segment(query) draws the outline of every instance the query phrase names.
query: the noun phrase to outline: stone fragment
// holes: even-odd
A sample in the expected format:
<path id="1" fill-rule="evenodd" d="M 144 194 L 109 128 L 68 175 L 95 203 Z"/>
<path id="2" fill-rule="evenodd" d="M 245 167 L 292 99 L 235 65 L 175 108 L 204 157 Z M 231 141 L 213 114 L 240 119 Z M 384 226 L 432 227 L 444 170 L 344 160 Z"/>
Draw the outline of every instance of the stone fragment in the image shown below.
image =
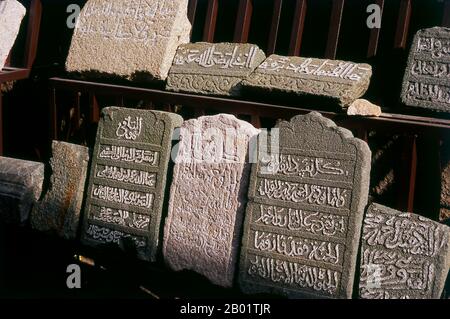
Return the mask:
<path id="1" fill-rule="evenodd" d="M 293 57 L 288 57 L 276 55 L 271 55 L 245 80 L 243 81 L 243 85 L 251 88 L 259 88 L 300 94 L 301 95 L 312 95 L 325 97 L 337 100 L 344 107 L 348 106 L 355 100 L 362 96 L 367 90 L 369 86 L 372 73 L 372 69 L 370 65 L 336 60 L 326 60 L 313 58 Z"/>
<path id="2" fill-rule="evenodd" d="M 278 131 L 271 131 L 271 140 L 279 135 L 279 149 L 259 147 L 257 164 L 253 164 L 249 189 L 249 201 L 246 212 L 239 270 L 239 284 L 244 293 L 275 293 L 291 298 L 351 298 L 364 209 L 368 199 L 371 155 L 368 145 L 363 141 L 353 137 L 352 133 L 346 129 L 338 127 L 330 120 L 323 117 L 316 111 L 307 115 L 293 117 L 290 122 L 282 121 L 277 124 Z"/>
<path id="3" fill-rule="evenodd" d="M 113 75 L 133 80 L 138 79 L 148 79 L 165 80 L 176 52 L 178 45 L 189 42 L 191 26 L 187 16 L 188 0 L 125 1 L 121 0 L 88 0 L 81 12 L 73 37 L 66 65 L 67 72 L 76 72 Z"/>
<path id="4" fill-rule="evenodd" d="M 200 42 L 182 45 L 179 47 L 168 76 L 166 89 L 173 91 L 191 92 L 195 93 L 219 95 L 239 95 L 241 86 L 241 81 L 249 76 L 251 72 L 265 60 L 265 53 L 255 45 L 251 44 L 225 43 L 212 43 Z"/>
<path id="5" fill-rule="evenodd" d="M 347 114 L 352 116 L 356 115 L 361 116 L 372 116 L 379 117 L 382 113 L 381 109 L 379 106 L 372 103 L 364 99 L 356 99 L 350 106 L 347 111 Z"/>
<path id="6" fill-rule="evenodd" d="M 440 299 L 450 265 L 450 227 L 411 213 L 403 213 L 378 204 L 372 204 L 368 209 L 364 219 L 362 239 L 359 294 L 361 298 L 368 299 Z"/>
<path id="7" fill-rule="evenodd" d="M 0 219 L 8 223 L 19 224 L 23 224 L 28 220 L 32 207 L 39 198 L 41 194 L 44 177 L 44 164 L 42 163 L 4 157 L 0 157 Z"/>
<path id="8" fill-rule="evenodd" d="M 445 112 L 450 112 L 450 80 L 449 76 L 450 72 L 450 28 L 438 27 L 419 30 L 416 34 L 413 41 L 404 78 L 401 97 L 404 104 L 409 106 L 422 108 Z"/>
<path id="9" fill-rule="evenodd" d="M 103 110 L 102 116 L 97 133 L 88 186 L 82 234 L 82 241 L 88 245 L 97 246 L 106 244 L 117 245 L 136 250 L 137 255 L 141 260 L 155 261 L 159 244 L 160 226 L 166 187 L 166 182 L 171 151 L 172 136 L 175 128 L 179 127 L 184 120 L 179 115 L 165 112 L 111 107 Z"/>
<path id="10" fill-rule="evenodd" d="M 233 283 L 240 239 L 240 234 L 245 206 L 250 166 L 247 159 L 249 142 L 260 132 L 249 123 L 239 120 L 231 115 L 222 114 L 214 116 L 207 116 L 185 122 L 180 133 L 181 140 L 175 167 L 168 212 L 164 232 L 163 253 L 166 264 L 176 272 L 185 269 L 195 271 L 207 277 L 212 283 L 226 287 L 231 287 Z"/>
<path id="11" fill-rule="evenodd" d="M 57 235 L 66 239 L 75 239 L 77 235 L 86 181 L 89 158 L 89 151 L 87 147 L 67 143 L 63 142 L 53 141 L 52 149 L 53 155 L 51 162 L 52 173 L 50 187 L 43 199 L 34 205 L 31 215 L 31 224 L 34 229 L 44 232 L 55 232 Z"/>
<path id="12" fill-rule="evenodd" d="M 7 58 L 15 42 L 20 29 L 21 23 L 23 19 L 26 14 L 26 9 L 22 4 L 15 0 L 0 0 L 0 71 L 4 66 Z"/>

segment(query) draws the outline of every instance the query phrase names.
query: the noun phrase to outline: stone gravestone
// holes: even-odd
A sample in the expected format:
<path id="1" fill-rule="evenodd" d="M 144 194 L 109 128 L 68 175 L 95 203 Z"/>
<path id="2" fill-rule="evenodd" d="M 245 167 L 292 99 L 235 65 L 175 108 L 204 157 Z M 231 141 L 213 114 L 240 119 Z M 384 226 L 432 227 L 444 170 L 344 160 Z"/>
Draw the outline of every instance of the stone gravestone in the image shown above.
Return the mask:
<path id="1" fill-rule="evenodd" d="M 226 287 L 232 287 L 235 270 L 246 198 L 250 165 L 247 159 L 249 142 L 260 132 L 251 125 L 230 115 L 221 114 L 216 116 L 209 116 L 185 122 L 181 131 L 181 140 L 175 167 L 168 213 L 164 230 L 163 253 L 166 264 L 175 271 L 186 269 L 195 271 L 207 277 L 212 283 Z"/>
<path id="2" fill-rule="evenodd" d="M 28 220 L 31 209 L 34 204 L 39 198 L 41 194 L 44 177 L 44 164 L 42 163 L 4 157 L 0 157 L 0 219 L 8 223 L 20 224 L 24 223 Z"/>
<path id="3" fill-rule="evenodd" d="M 132 244 L 136 250 L 140 259 L 154 261 L 156 256 L 159 240 L 161 217 L 166 185 L 166 176 L 171 153 L 171 143 L 174 130 L 182 124 L 183 119 L 178 115 L 164 112 L 111 107 L 103 110 L 101 120 L 99 124 L 92 162 L 85 208 L 82 238 L 83 242 L 95 246 L 101 244 L 117 244 L 121 245 Z"/>
<path id="4" fill-rule="evenodd" d="M 433 27 L 433 28 L 419 30 L 415 36 L 411 49 L 403 82 L 402 95 L 402 102 L 409 106 L 417 107 L 446 112 L 450 112 L 450 28 Z"/>
<path id="5" fill-rule="evenodd" d="M 361 253 L 360 298 L 373 299 L 421 299 L 440 298 L 450 265 L 450 227 L 417 215 L 397 211 L 378 204 L 372 204 L 368 209 L 364 220 Z"/>
<path id="6" fill-rule="evenodd" d="M 119 76 L 132 80 L 136 78 L 147 77 L 159 80 L 165 80 L 173 60 L 177 47 L 181 44 L 189 42 L 191 26 L 187 16 L 187 10 L 188 0 L 124 1 L 120 0 L 89 0 L 80 13 L 67 60 L 66 67 L 69 72 L 92 72 Z"/>
<path id="7" fill-rule="evenodd" d="M 242 80 L 248 77 L 265 58 L 265 53 L 255 45 L 249 44 L 225 43 L 212 43 L 200 42 L 182 45 L 179 47 L 168 76 L 166 89 L 173 91 L 182 91 L 206 94 L 223 95 L 238 95 L 240 91 L 240 84 Z"/>
<path id="8" fill-rule="evenodd" d="M 0 0 L 0 71 L 4 66 L 7 58 L 15 42 L 20 29 L 21 23 L 23 19 L 26 14 L 26 10 L 24 6 L 15 0 Z"/>
<path id="9" fill-rule="evenodd" d="M 372 69 L 370 65 L 336 60 L 326 60 L 313 58 L 293 57 L 288 57 L 276 55 L 271 55 L 249 76 L 247 80 L 243 81 L 243 85 L 252 88 L 259 88 L 284 92 L 296 93 L 302 95 L 313 95 L 325 97 L 337 100 L 343 106 L 348 106 L 366 92 L 369 86 L 372 73 Z"/>
<path id="10" fill-rule="evenodd" d="M 244 293 L 275 293 L 291 298 L 351 298 L 356 261 L 364 209 L 368 198 L 371 153 L 367 143 L 354 137 L 350 131 L 336 126 L 332 121 L 323 117 L 317 111 L 307 115 L 294 117 L 290 122 L 282 121 L 275 127 L 280 130 L 271 133 L 279 136 L 279 149 L 268 153 L 260 147 L 257 165 L 253 163 L 249 191 L 249 201 L 246 212 L 239 270 L 239 284 Z"/>
<path id="11" fill-rule="evenodd" d="M 61 237 L 68 239 L 76 239 L 82 206 L 84 192 L 89 159 L 89 151 L 87 147 L 67 143 L 63 142 L 53 141 L 53 156 L 51 160 L 52 173 L 50 188 L 41 201 L 34 205 L 31 215 L 31 224 L 34 229 L 45 232 L 51 231 L 55 232 Z"/>

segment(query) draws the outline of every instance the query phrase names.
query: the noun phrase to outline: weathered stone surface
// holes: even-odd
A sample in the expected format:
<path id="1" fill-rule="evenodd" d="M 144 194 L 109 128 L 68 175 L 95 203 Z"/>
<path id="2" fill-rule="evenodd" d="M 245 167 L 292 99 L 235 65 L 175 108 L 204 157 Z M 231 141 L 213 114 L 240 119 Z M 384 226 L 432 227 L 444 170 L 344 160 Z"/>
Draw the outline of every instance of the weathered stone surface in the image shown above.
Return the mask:
<path id="1" fill-rule="evenodd" d="M 54 232 L 60 236 L 69 239 L 75 239 L 77 235 L 82 205 L 89 159 L 89 151 L 87 147 L 67 143 L 63 142 L 53 141 L 52 149 L 53 155 L 51 162 L 52 171 L 50 187 L 43 199 L 34 205 L 31 215 L 31 224 L 34 229 L 45 232 Z"/>
<path id="2" fill-rule="evenodd" d="M 121 0 L 89 0 L 82 10 L 75 31 L 66 64 L 68 72 L 97 72 L 103 74 L 115 75 L 129 79 L 148 77 L 159 80 L 165 80 L 176 52 L 177 46 L 189 42 L 191 26 L 187 16 L 187 10 L 188 0 L 125 1 Z"/>
<path id="3" fill-rule="evenodd" d="M 44 177 L 44 164 L 40 163 L 4 157 L 0 157 L 0 218 L 9 223 L 23 223 L 27 221 L 33 205 L 39 198 L 41 194 Z"/>
<path id="4" fill-rule="evenodd" d="M 156 256 L 159 240 L 162 209 L 166 187 L 167 170 L 171 154 L 171 145 L 173 130 L 182 124 L 183 120 L 180 115 L 164 112 L 111 107 L 103 110 L 102 118 L 99 124 L 89 180 L 82 235 L 82 241 L 93 246 L 105 244 L 133 245 L 140 259 L 154 261 Z"/>
<path id="5" fill-rule="evenodd" d="M 238 95 L 240 91 L 240 84 L 242 80 L 246 78 L 265 60 L 265 53 L 255 45 L 249 44 L 225 43 L 212 43 L 200 42 L 181 45 L 178 49 L 173 64 L 168 76 L 166 89 L 173 91 L 182 91 L 206 94 L 223 95 Z"/>
<path id="6" fill-rule="evenodd" d="M 371 153 L 366 143 L 354 137 L 351 132 L 336 125 L 315 111 L 307 115 L 294 117 L 290 122 L 283 121 L 277 124 L 279 131 L 279 149 L 268 153 L 259 147 L 258 164 L 253 164 L 248 196 L 249 200 L 246 212 L 239 270 L 239 283 L 242 290 L 247 293 L 276 293 L 292 298 L 351 298 L 364 208 L 368 199 Z"/>
<path id="7" fill-rule="evenodd" d="M 378 204 L 372 204 L 368 209 L 364 221 L 362 239 L 361 258 L 360 297 L 371 299 L 419 299 L 440 298 L 450 265 L 450 228 L 423 217 L 408 213 L 403 213 Z"/>
<path id="8" fill-rule="evenodd" d="M 15 0 L 0 0 L 0 66 L 0 70 L 3 68 L 7 58 L 15 42 L 20 29 L 21 23 L 26 13 L 26 9 L 22 4 Z"/>
<path id="9" fill-rule="evenodd" d="M 207 116 L 185 122 L 181 131 L 181 140 L 175 167 L 168 213 L 164 232 L 163 253 L 167 265 L 175 271 L 186 269 L 195 271 L 203 275 L 215 284 L 227 287 L 232 286 L 235 270 L 246 198 L 250 166 L 247 159 L 249 141 L 260 132 L 250 124 L 237 119 L 231 115 L 222 114 L 215 116 Z"/>
<path id="10" fill-rule="evenodd" d="M 450 73 L 450 28 L 435 27 L 433 28 L 419 30 L 415 36 L 411 49 L 403 82 L 402 95 L 402 99 L 403 103 L 409 106 L 431 109 L 438 111 L 450 112 L 450 83 L 449 79 Z"/>
<path id="11" fill-rule="evenodd" d="M 337 99 L 342 106 L 347 106 L 366 92 L 369 86 L 372 73 L 372 69 L 370 65 L 336 60 L 325 60 L 312 58 L 294 57 L 287 57 L 276 55 L 270 55 L 243 83 L 244 86 L 302 94 L 307 94 L 327 97 Z"/>
<path id="12" fill-rule="evenodd" d="M 440 154 L 441 180 L 441 185 L 440 208 L 440 214 L 439 218 L 441 221 L 450 218 L 450 136 L 444 136 L 440 149 Z"/>
<path id="13" fill-rule="evenodd" d="M 382 113 L 381 109 L 379 106 L 372 103 L 364 99 L 356 99 L 350 106 L 347 111 L 347 114 L 353 116 L 357 115 L 358 116 L 372 116 L 379 117 Z"/>

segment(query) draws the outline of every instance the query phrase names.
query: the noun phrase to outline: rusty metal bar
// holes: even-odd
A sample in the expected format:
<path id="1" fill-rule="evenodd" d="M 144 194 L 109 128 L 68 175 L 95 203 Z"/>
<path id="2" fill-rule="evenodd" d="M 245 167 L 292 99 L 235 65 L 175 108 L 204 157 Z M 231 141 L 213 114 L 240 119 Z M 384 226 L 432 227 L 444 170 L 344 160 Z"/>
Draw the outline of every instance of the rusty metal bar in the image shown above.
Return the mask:
<path id="1" fill-rule="evenodd" d="M 89 119 L 91 123 L 95 123 L 99 122 L 100 118 L 100 108 L 95 94 L 91 93 L 89 93 Z"/>
<path id="2" fill-rule="evenodd" d="M 23 66 L 28 69 L 31 69 L 35 59 L 37 51 L 39 34 L 42 14 L 42 5 L 41 0 L 32 0 L 29 10 L 30 14 L 29 15 L 28 30 L 26 42 L 24 61 Z"/>
<path id="3" fill-rule="evenodd" d="M 397 23 L 397 27 L 396 31 L 394 48 L 405 48 L 406 46 L 411 15 L 411 0 L 401 0 L 399 12 L 399 18 Z"/>
<path id="4" fill-rule="evenodd" d="M 214 41 L 214 37 L 217 19 L 218 9 L 219 5 L 218 0 L 208 0 L 208 5 L 206 18 L 205 23 L 203 36 L 203 40 L 206 42 L 212 42 Z"/>
<path id="5" fill-rule="evenodd" d="M 413 212 L 414 208 L 415 184 L 416 180 L 417 166 L 417 135 L 405 137 L 403 145 L 403 149 L 401 155 L 401 159 L 398 164 L 399 168 L 398 188 L 398 200 L 397 207 L 401 210 L 409 212 Z"/>
<path id="6" fill-rule="evenodd" d="M 300 54 L 301 45 L 303 36 L 304 24 L 306 15 L 307 7 L 307 0 L 297 0 L 296 3 L 294 18 L 291 35 L 289 50 L 289 55 L 296 56 Z"/>
<path id="7" fill-rule="evenodd" d="M 188 9 L 188 18 L 192 26 L 194 26 L 195 21 L 195 17 L 197 8 L 198 0 L 189 0 Z"/>
<path id="8" fill-rule="evenodd" d="M 281 16 L 281 12 L 283 1 L 284 0 L 275 0 L 274 2 L 272 19 L 271 23 L 271 27 L 269 35 L 267 53 L 269 55 L 275 53 L 277 40 L 278 36 L 279 25 Z"/>
<path id="9" fill-rule="evenodd" d="M 335 59 L 336 57 L 337 49 L 339 38 L 342 18 L 345 0 L 333 0 L 332 10 L 331 13 L 329 31 L 327 44 L 325 53 L 325 57 L 331 59 Z"/>
<path id="10" fill-rule="evenodd" d="M 152 100 L 158 103 L 168 103 L 174 105 L 183 105 L 195 108 L 212 109 L 229 113 L 244 114 L 252 115 L 257 114 L 262 117 L 288 119 L 296 115 L 308 113 L 313 110 L 297 107 L 293 107 L 234 99 L 198 95 L 192 94 L 169 92 L 161 90 L 131 87 L 99 83 L 74 80 L 59 78 L 51 78 L 50 83 L 51 88 L 72 91 L 76 91 L 114 96 L 123 95 L 135 98 Z M 337 122 L 344 127 L 356 128 L 362 125 L 368 130 L 372 128 L 381 128 L 386 132 L 390 130 L 395 132 L 400 131 L 406 131 L 419 132 L 431 129 L 436 130 L 444 134 L 449 134 L 450 126 L 450 120 L 444 119 L 414 116 L 409 115 L 384 113 L 379 117 L 360 117 L 356 118 L 348 116 L 344 113 L 327 112 L 320 112 L 325 116 Z"/>
<path id="11" fill-rule="evenodd" d="M 49 109 L 50 119 L 50 134 L 51 140 L 58 140 L 58 126 L 57 111 L 56 90 L 54 87 L 50 89 Z"/>
<path id="12" fill-rule="evenodd" d="M 370 31 L 369 45 L 368 48 L 367 57 L 370 58 L 375 56 L 377 52 L 380 34 L 381 29 L 377 28 L 375 28 Z M 383 15 L 385 0 L 376 0 L 376 4 L 380 7 L 381 11 L 381 18 Z"/>
<path id="13" fill-rule="evenodd" d="M 248 41 L 248 37 L 250 28 L 253 9 L 253 0 L 239 0 L 239 6 L 236 23 L 234 37 L 234 42 L 241 43 L 245 43 Z"/>
<path id="14" fill-rule="evenodd" d="M 444 4 L 443 17 L 442 26 L 445 27 L 450 27 L 450 0 L 445 0 Z"/>

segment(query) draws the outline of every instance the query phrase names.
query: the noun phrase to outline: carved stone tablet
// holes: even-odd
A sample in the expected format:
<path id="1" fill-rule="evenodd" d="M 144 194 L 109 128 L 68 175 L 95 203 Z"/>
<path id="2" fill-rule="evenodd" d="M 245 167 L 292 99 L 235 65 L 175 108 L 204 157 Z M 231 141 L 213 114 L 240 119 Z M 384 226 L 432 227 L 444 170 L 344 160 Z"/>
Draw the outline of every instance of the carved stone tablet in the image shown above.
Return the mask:
<path id="1" fill-rule="evenodd" d="M 402 95 L 402 102 L 409 106 L 431 109 L 438 111 L 450 112 L 450 28 L 435 27 L 433 28 L 419 30 L 415 36 L 411 49 L 403 82 Z"/>
<path id="2" fill-rule="evenodd" d="M 140 0 L 134 1 L 112 0 L 89 0 L 81 11 L 75 31 L 66 64 L 68 72 L 87 72 L 92 71 L 105 74 L 115 75 L 133 80 L 139 77 L 146 76 L 163 81 L 166 78 L 178 46 L 189 41 L 191 26 L 187 16 L 187 10 L 188 0 Z"/>
<path id="3" fill-rule="evenodd" d="M 239 271 L 239 283 L 242 290 L 247 293 L 276 293 L 292 298 L 351 298 L 356 261 L 363 215 L 368 196 L 371 154 L 370 150 L 366 143 L 354 137 L 350 131 L 336 126 L 332 121 L 322 117 L 317 111 L 307 115 L 294 117 L 290 122 L 282 121 L 277 125 L 279 137 L 279 149 L 268 153 L 259 147 L 258 164 L 253 164 L 249 190 L 249 202 L 247 206 Z M 271 131 L 271 137 L 276 136 L 276 131 Z"/>
<path id="4" fill-rule="evenodd" d="M 26 13 L 26 9 L 22 4 L 15 0 L 0 0 L 0 71 L 4 66 L 7 58 L 15 42 L 20 29 L 21 23 Z"/>
<path id="5" fill-rule="evenodd" d="M 34 205 L 31 216 L 31 224 L 34 229 L 41 231 L 52 231 L 67 239 L 75 239 L 77 235 L 88 167 L 89 155 L 89 151 L 87 147 L 67 143 L 63 142 L 53 141 L 53 156 L 51 160 L 52 174 L 50 187 L 43 199 Z"/>
<path id="6" fill-rule="evenodd" d="M 255 45 L 249 44 L 225 43 L 211 43 L 201 42 L 182 45 L 178 48 L 171 70 L 170 70 L 166 88 L 173 91 L 181 91 L 208 94 L 221 95 L 237 95 L 240 90 L 240 85 L 241 81 L 249 76 L 251 72 L 265 60 L 265 53 Z"/>
<path id="7" fill-rule="evenodd" d="M 106 244 L 133 245 L 137 252 L 140 259 L 154 261 L 157 251 L 159 239 L 161 217 L 166 185 L 166 179 L 168 164 L 170 159 L 172 135 L 175 128 L 180 126 L 183 120 L 179 115 L 163 112 L 111 107 L 103 110 L 102 118 L 99 124 L 89 180 L 88 193 L 85 207 L 82 240 L 87 244 L 93 245 Z"/>
<path id="8" fill-rule="evenodd" d="M 450 266 L 450 227 L 417 215 L 397 211 L 378 204 L 372 204 L 368 209 L 364 221 L 362 238 L 361 259 L 360 297 L 371 299 L 419 299 L 440 298 Z"/>
<path id="9" fill-rule="evenodd" d="M 370 65 L 336 60 L 326 60 L 313 58 L 293 57 L 287 57 L 276 55 L 271 55 L 251 74 L 247 80 L 243 81 L 243 86 L 303 94 L 307 94 L 327 97 L 338 100 L 342 106 L 347 106 L 360 97 L 366 92 L 369 86 L 372 73 L 372 69 Z"/>
<path id="10" fill-rule="evenodd" d="M 3 157 L 0 157 L 0 218 L 8 223 L 23 223 L 27 221 L 33 204 L 38 200 L 41 194 L 44 177 L 44 164 L 41 163 Z"/>
<path id="11" fill-rule="evenodd" d="M 215 284 L 227 287 L 232 286 L 235 270 L 242 223 L 245 206 L 250 166 L 246 158 L 248 153 L 249 141 L 260 132 L 250 124 L 237 119 L 233 115 L 208 116 L 185 122 L 181 131 L 181 140 L 175 167 L 168 213 L 164 233 L 163 252 L 165 260 L 169 267 L 176 271 L 187 269 L 195 271 L 203 275 Z"/>

